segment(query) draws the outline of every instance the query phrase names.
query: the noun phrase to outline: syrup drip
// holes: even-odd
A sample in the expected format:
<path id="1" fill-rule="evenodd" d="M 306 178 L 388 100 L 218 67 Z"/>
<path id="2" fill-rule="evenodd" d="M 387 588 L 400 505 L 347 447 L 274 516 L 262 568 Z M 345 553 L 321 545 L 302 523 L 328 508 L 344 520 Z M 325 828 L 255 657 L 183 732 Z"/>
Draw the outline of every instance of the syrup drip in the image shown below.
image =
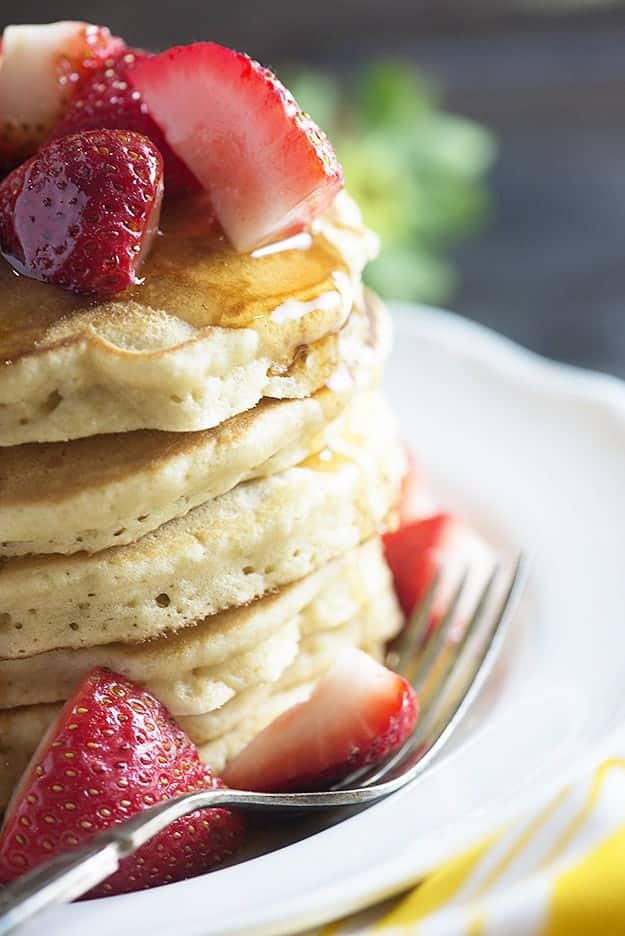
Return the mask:
<path id="1" fill-rule="evenodd" d="M 298 467 L 305 468 L 309 470 L 326 473 L 333 473 L 339 470 L 343 465 L 354 464 L 354 459 L 344 453 L 329 447 L 325 447 L 320 451 L 309 456 L 299 463 Z"/>

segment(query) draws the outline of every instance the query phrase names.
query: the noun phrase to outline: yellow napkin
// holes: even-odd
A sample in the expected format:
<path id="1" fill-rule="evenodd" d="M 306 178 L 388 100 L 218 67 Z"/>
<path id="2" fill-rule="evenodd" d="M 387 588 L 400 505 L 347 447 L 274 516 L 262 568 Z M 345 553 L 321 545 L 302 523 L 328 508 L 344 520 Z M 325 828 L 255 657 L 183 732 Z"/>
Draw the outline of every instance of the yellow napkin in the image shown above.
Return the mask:
<path id="1" fill-rule="evenodd" d="M 409 893 L 381 906 L 314 931 L 316 936 L 358 936 L 365 934 L 388 936 L 625 936 L 625 758 L 605 760 L 596 770 L 562 792 L 541 809 L 517 821 L 436 870 Z"/>

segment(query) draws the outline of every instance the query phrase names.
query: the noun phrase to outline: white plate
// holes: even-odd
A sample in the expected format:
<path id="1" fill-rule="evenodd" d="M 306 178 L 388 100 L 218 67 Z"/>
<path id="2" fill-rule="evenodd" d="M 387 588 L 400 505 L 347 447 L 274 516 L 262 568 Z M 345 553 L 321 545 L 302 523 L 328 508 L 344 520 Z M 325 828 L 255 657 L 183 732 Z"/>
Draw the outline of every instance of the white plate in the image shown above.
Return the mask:
<path id="1" fill-rule="evenodd" d="M 448 751 L 416 785 L 359 815 L 277 851 L 197 879 L 140 894 L 60 908 L 23 934 L 170 936 L 287 933 L 330 919 L 394 892 L 570 777 L 610 736 L 625 716 L 625 384 L 546 362 L 480 328 L 447 314 L 408 307 L 398 310 L 395 351 L 389 367 L 388 388 L 408 441 L 419 453 L 444 499 L 467 514 L 502 545 L 527 549 L 533 562 L 530 581 L 498 670 Z"/>

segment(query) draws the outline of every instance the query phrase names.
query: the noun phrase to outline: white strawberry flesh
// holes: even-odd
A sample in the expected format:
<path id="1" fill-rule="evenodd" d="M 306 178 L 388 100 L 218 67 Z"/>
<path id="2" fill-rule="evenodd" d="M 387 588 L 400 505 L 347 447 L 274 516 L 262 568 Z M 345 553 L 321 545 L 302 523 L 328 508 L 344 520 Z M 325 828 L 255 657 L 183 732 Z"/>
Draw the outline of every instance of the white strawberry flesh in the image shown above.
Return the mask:
<path id="1" fill-rule="evenodd" d="M 141 95 L 151 115 L 165 135 L 168 143 L 208 192 L 217 217 L 230 240 L 239 251 L 247 251 L 299 231 L 326 208 L 343 185 L 342 171 L 327 139 L 310 118 L 303 114 L 292 96 L 272 73 L 244 55 L 213 43 L 203 42 L 177 47 L 138 63 L 130 77 L 133 86 Z"/>
<path id="2" fill-rule="evenodd" d="M 2 37 L 2 50 L 0 60 L 0 162 L 16 164 L 34 151 L 60 117 L 84 75 L 114 52 L 123 49 L 123 41 L 111 35 L 108 29 L 78 21 L 61 21 L 43 25 L 12 25 L 5 28 Z"/>
<path id="3" fill-rule="evenodd" d="M 273 791 L 319 789 L 339 780 L 361 766 L 376 763 L 397 748 L 412 730 L 417 716 L 417 701 L 413 690 L 403 678 L 382 666 L 360 650 L 350 649 L 343 652 L 330 672 L 320 680 L 309 699 L 293 707 L 270 723 L 228 766 L 223 778 L 227 785 L 241 789 Z"/>

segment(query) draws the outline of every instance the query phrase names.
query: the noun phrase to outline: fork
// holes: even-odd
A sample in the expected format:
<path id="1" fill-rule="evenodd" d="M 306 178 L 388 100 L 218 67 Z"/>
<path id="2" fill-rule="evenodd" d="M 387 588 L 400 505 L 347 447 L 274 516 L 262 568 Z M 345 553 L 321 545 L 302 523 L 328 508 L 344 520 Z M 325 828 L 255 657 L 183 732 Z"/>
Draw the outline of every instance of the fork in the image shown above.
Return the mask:
<path id="1" fill-rule="evenodd" d="M 521 555 L 511 571 L 505 573 L 495 564 L 475 603 L 459 640 L 450 636 L 458 633 L 457 611 L 471 574 L 468 568 L 453 593 L 443 617 L 435 629 L 430 626 L 440 575 L 436 575 L 405 629 L 387 657 L 386 663 L 409 680 L 421 702 L 421 713 L 414 730 L 399 749 L 377 765 L 361 768 L 327 791 L 306 793 L 258 793 L 228 789 L 218 789 L 187 794 L 154 806 L 96 836 L 86 846 L 45 863 L 0 891 L 0 936 L 4 936 L 36 914 L 58 903 L 73 901 L 112 874 L 121 861 L 178 818 L 200 808 L 227 807 L 252 812 L 309 812 L 337 807 L 363 808 L 414 782 L 432 762 L 452 734 L 480 690 L 495 661 L 504 636 L 505 627 L 523 583 L 525 563 Z"/>

